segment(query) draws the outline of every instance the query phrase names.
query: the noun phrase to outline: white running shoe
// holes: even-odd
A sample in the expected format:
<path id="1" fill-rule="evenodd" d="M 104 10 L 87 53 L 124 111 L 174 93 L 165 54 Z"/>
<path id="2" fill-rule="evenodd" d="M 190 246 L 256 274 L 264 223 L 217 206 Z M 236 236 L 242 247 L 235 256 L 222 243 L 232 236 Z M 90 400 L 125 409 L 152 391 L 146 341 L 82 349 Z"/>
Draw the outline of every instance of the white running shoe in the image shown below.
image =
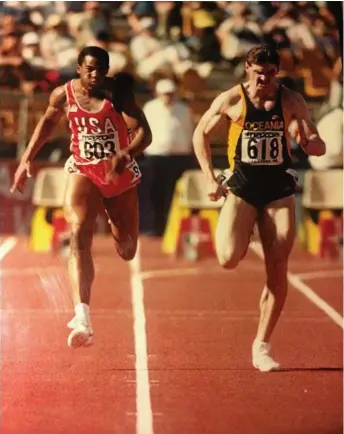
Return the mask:
<path id="1" fill-rule="evenodd" d="M 280 368 L 280 364 L 275 361 L 269 354 L 271 347 L 270 343 L 255 341 L 252 347 L 252 360 L 253 366 L 261 372 L 269 372 L 274 370 L 278 370 Z"/>
<path id="2" fill-rule="evenodd" d="M 92 343 L 93 331 L 92 327 L 83 320 L 75 316 L 67 325 L 72 330 L 68 337 L 68 341 L 67 342 L 69 347 L 75 349 L 84 346 L 90 346 Z"/>
<path id="3" fill-rule="evenodd" d="M 78 327 L 80 323 L 80 322 L 84 322 L 76 316 L 75 316 L 67 323 L 67 327 L 71 329 L 74 329 Z M 91 326 L 89 326 L 91 334 L 92 336 L 93 334 L 93 330 Z"/>

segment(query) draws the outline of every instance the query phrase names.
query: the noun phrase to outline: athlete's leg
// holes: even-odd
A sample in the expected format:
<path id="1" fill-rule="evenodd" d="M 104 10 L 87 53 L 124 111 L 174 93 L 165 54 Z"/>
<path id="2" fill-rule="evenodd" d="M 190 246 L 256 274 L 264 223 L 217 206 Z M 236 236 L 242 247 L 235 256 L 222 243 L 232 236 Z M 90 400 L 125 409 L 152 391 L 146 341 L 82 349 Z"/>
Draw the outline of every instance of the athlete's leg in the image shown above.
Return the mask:
<path id="1" fill-rule="evenodd" d="M 109 217 L 112 233 L 118 254 L 126 261 L 131 261 L 134 257 L 136 252 L 139 233 L 139 217 L 138 204 L 137 187 L 133 187 L 119 195 L 111 198 L 107 198 L 103 199 L 105 208 Z"/>
<path id="2" fill-rule="evenodd" d="M 246 255 L 250 240 L 257 217 L 258 213 L 256 208 L 246 202 L 242 199 L 230 193 L 229 193 L 221 210 L 216 231 L 215 243 L 218 260 L 221 266 L 228 269 L 232 269 L 236 267 L 241 259 Z"/>
<path id="3" fill-rule="evenodd" d="M 257 334 L 255 342 L 260 343 L 268 343 L 274 330 L 280 316 L 286 300 L 288 286 L 287 277 L 288 259 L 294 243 L 295 235 L 295 203 L 294 196 L 290 196 L 271 203 L 264 210 L 258 221 L 259 231 L 265 257 L 265 264 L 267 276 L 267 281 L 260 300 L 260 317 Z"/>
<path id="4" fill-rule="evenodd" d="M 91 250 L 93 236 L 96 219 L 101 204 L 100 199 L 100 193 L 94 185 L 87 177 L 74 174 L 70 174 L 68 181 L 65 199 L 65 212 L 66 218 L 70 225 L 71 231 L 71 251 L 68 266 L 73 289 L 73 295 L 76 317 L 69 323 L 69 327 L 74 329 L 68 339 L 69 346 L 74 347 L 85 345 L 87 342 L 90 334 L 92 334 L 89 316 L 89 307 L 91 292 L 91 288 L 94 278 L 94 268 Z"/>
<path id="5" fill-rule="evenodd" d="M 92 241 L 97 215 L 101 204 L 100 199 L 100 193 L 90 179 L 85 176 L 71 174 L 68 181 L 65 200 L 65 215 L 71 229 L 71 252 L 69 260 L 69 269 L 70 275 L 73 285 L 73 298 L 75 304 L 82 303 L 90 304 L 91 287 L 94 277 L 94 267 L 91 252 Z"/>

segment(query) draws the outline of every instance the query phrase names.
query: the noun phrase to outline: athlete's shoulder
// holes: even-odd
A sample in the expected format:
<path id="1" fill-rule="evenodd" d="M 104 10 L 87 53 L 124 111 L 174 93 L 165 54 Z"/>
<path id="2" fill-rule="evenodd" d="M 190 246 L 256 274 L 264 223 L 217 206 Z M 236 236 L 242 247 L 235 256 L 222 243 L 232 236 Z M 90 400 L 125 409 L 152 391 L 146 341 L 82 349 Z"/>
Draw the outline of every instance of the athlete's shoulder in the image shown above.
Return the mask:
<path id="1" fill-rule="evenodd" d="M 128 92 L 129 91 L 134 91 L 135 84 L 135 80 L 131 73 L 125 72 L 120 72 L 116 74 L 115 74 L 112 80 L 113 85 L 115 88 L 122 89 Z"/>
<path id="2" fill-rule="evenodd" d="M 301 103 L 304 103 L 304 99 L 302 95 L 298 92 L 291 89 L 283 85 L 281 85 L 282 93 L 282 100 L 283 104 L 287 107 L 284 108 L 288 108 L 292 109 L 296 106 Z"/>
<path id="3" fill-rule="evenodd" d="M 122 72 L 117 74 L 112 78 L 107 79 L 106 83 L 106 87 L 111 90 L 112 96 L 112 101 L 117 111 L 123 111 L 126 106 L 135 102 L 134 87 L 135 83 L 134 79 L 131 74 Z"/>
<path id="4" fill-rule="evenodd" d="M 223 92 L 219 95 L 223 100 L 225 100 L 231 105 L 236 102 L 240 100 L 242 96 L 242 88 L 241 84 L 234 86 L 231 88 Z"/>
<path id="5" fill-rule="evenodd" d="M 214 100 L 211 107 L 213 111 L 224 113 L 226 113 L 229 108 L 236 105 L 241 99 L 242 97 L 241 86 L 237 85 L 219 94 Z"/>
<path id="6" fill-rule="evenodd" d="M 56 87 L 52 92 L 49 99 L 49 105 L 55 108 L 60 109 L 64 108 L 64 107 L 67 102 L 67 97 L 66 92 L 65 85 L 61 85 L 61 86 Z"/>

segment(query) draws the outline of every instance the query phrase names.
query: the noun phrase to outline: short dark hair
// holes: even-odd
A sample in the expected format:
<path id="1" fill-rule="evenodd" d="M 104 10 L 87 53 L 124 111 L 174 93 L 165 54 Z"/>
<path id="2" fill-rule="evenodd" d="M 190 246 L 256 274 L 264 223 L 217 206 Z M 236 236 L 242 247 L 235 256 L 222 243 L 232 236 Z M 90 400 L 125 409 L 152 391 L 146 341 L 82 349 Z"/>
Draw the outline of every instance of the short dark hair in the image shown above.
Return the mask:
<path id="1" fill-rule="evenodd" d="M 269 64 L 273 64 L 279 68 L 280 62 L 280 57 L 277 49 L 266 45 L 256 45 L 248 51 L 245 60 L 248 65 L 256 64 L 258 65 Z"/>
<path id="2" fill-rule="evenodd" d="M 80 51 L 80 52 L 78 56 L 78 65 L 82 65 L 83 62 L 86 56 L 90 56 L 96 58 L 99 62 L 100 66 L 104 69 L 108 69 L 109 67 L 109 55 L 107 51 L 99 47 L 95 46 L 89 46 L 84 48 Z"/>

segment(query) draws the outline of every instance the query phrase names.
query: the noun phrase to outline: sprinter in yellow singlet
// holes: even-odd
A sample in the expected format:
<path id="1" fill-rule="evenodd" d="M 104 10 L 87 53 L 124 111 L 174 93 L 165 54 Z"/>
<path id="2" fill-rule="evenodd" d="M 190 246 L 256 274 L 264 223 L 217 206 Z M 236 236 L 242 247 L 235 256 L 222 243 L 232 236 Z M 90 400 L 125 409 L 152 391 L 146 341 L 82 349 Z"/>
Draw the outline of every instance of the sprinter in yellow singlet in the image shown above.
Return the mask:
<path id="1" fill-rule="evenodd" d="M 294 196 L 297 179 L 296 172 L 292 171 L 289 141 L 291 135 L 308 155 L 322 156 L 325 152 L 325 145 L 310 117 L 309 110 L 302 96 L 298 93 L 278 84 L 277 77 L 280 61 L 278 52 L 265 45 L 259 45 L 254 47 L 247 53 L 245 67 L 248 78 L 246 82 L 220 94 L 213 102 L 201 119 L 194 133 L 193 142 L 195 152 L 208 185 L 209 196 L 214 202 L 227 193 L 225 202 L 220 213 L 215 241 L 219 265 L 232 270 L 246 254 L 254 226 L 257 223 L 264 252 L 267 278 L 260 302 L 260 317 L 257 333 L 252 346 L 252 360 L 254 367 L 263 372 L 279 369 L 279 364 L 270 355 L 270 339 L 282 311 L 287 293 L 287 275 L 288 259 L 293 246 L 295 235 Z M 219 178 L 215 178 L 211 160 L 209 136 L 222 117 L 226 117 L 229 122 L 228 143 L 228 153 L 229 167 Z"/>

